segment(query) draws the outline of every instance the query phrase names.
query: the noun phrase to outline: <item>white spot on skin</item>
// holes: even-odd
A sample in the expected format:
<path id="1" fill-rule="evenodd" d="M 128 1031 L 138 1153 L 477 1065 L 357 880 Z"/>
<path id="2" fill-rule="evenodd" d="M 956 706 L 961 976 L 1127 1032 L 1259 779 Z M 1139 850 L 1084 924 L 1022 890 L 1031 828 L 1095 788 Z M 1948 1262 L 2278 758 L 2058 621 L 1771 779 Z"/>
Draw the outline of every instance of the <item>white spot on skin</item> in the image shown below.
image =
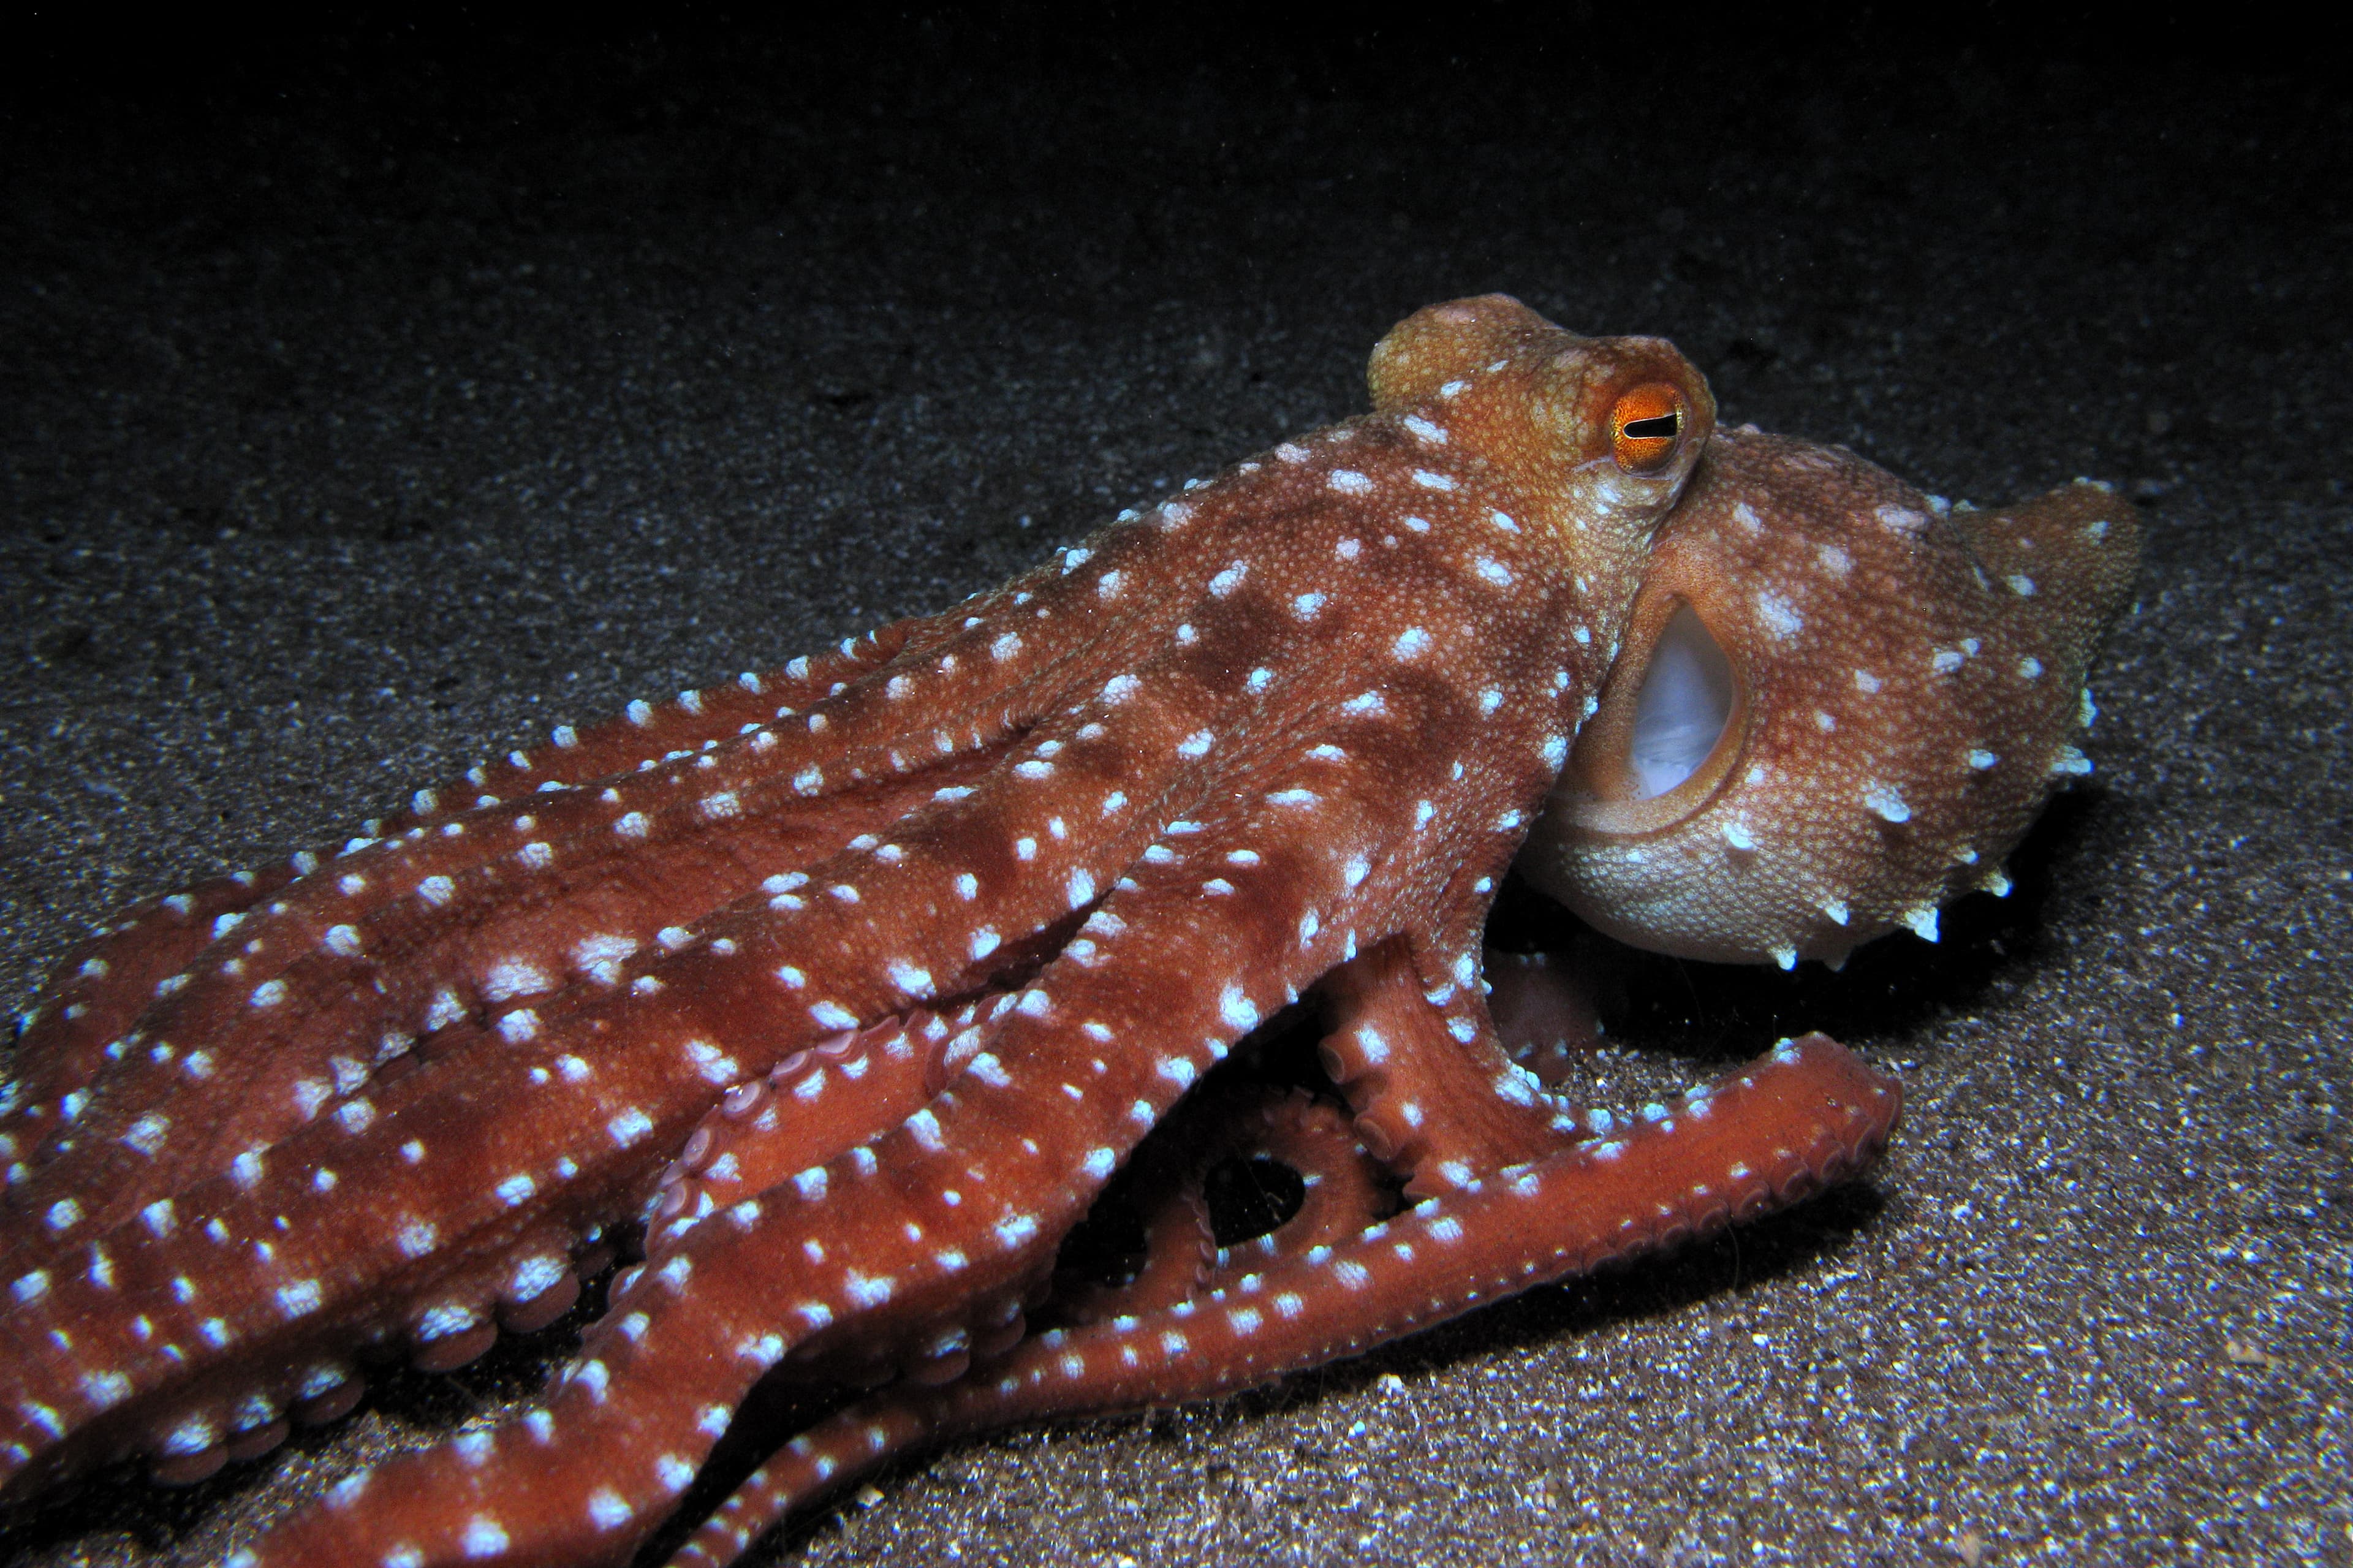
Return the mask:
<path id="1" fill-rule="evenodd" d="M 1393 645 L 1393 652 L 1398 658 L 1412 658 L 1430 649 L 1431 640 L 1427 631 L 1419 627 L 1409 627 L 1398 637 Z"/>
<path id="2" fill-rule="evenodd" d="M 1237 559 L 1209 581 L 1208 590 L 1212 596 L 1222 598 L 1229 595 L 1241 584 L 1248 573 L 1247 563 Z"/>
<path id="3" fill-rule="evenodd" d="M 481 994 L 486 1001 L 498 1002 L 516 996 L 532 994 L 554 989 L 554 979 L 534 964 L 520 959 L 507 959 L 493 964 L 481 982 Z"/>
<path id="4" fill-rule="evenodd" d="M 1788 599 L 1767 590 L 1758 590 L 1754 601 L 1759 620 L 1777 639 L 1786 640 L 1794 637 L 1804 627 L 1804 619 Z"/>
<path id="5" fill-rule="evenodd" d="M 1329 476 L 1327 482 L 1332 490 L 1345 494 L 1367 494 L 1373 489 L 1373 483 L 1367 476 L 1358 471 L 1348 469 L 1335 469 Z"/>
<path id="6" fill-rule="evenodd" d="M 1423 488 L 1440 491 L 1452 491 L 1458 488 L 1456 481 L 1446 475 L 1425 469 L 1416 469 L 1411 476 L 1414 483 Z"/>
<path id="7" fill-rule="evenodd" d="M 510 1548 L 509 1535 L 498 1521 L 487 1516 L 476 1515 L 470 1521 L 461 1536 L 461 1547 L 466 1556 L 480 1559 L 503 1555 Z"/>

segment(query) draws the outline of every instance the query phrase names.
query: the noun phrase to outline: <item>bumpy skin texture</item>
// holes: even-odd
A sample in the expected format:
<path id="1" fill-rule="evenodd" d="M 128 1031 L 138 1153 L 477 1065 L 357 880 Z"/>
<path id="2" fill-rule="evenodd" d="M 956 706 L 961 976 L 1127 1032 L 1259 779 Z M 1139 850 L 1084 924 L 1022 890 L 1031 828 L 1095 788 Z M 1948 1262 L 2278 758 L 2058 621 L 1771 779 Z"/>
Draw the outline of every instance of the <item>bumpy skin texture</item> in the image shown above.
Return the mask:
<path id="1" fill-rule="evenodd" d="M 2134 511 L 2102 486 L 2083 481 L 2010 509 L 1955 510 L 1843 450 L 1746 431 L 1717 435 L 1651 555 L 1602 700 L 1520 863 L 1525 875 L 1601 929 L 1638 946 L 1721 962 L 1841 960 L 1855 946 L 1901 925 L 1934 941 L 1937 905 L 1975 888 L 2006 890 L 2000 866 L 2058 781 L 2088 770 L 2073 735 L 2093 716 L 2084 674 L 2137 566 L 2139 531 Z M 1732 702 L 1720 739 L 1678 786 L 1643 799 L 1630 759 L 1640 698 L 1670 624 L 1686 605 L 1725 657 Z"/>
<path id="2" fill-rule="evenodd" d="M 195 1475 L 355 1398 L 354 1349 L 387 1342 L 442 1366 L 563 1310 L 613 1230 L 643 1215 L 645 1253 L 540 1411 L 349 1480 L 255 1545 L 248 1560 L 306 1564 L 619 1562 L 661 1521 L 759 1378 L 910 1382 L 796 1444 L 732 1500 L 688 1553 L 729 1556 L 774 1513 L 894 1449 L 1008 1418 L 1207 1394 L 1357 1350 L 1511 1290 L 1661 1246 L 1835 1182 L 1871 1161 L 1897 1116 L 1896 1088 L 1819 1037 L 1631 1125 L 1570 1107 L 1514 1062 L 1487 1019 L 1477 943 L 1494 887 L 1596 706 L 1657 532 L 1706 447 L 1712 410 L 1704 382 L 1664 343 L 1575 338 L 1497 296 L 1421 311 L 1375 353 L 1375 414 L 1276 447 L 975 601 L 793 665 L 476 771 L 331 860 L 147 906 L 69 963 L 21 1042 L 22 1089 L 0 1125 L 16 1165 L 0 1228 L 0 1460 L 18 1489 L 116 1453 L 147 1451 L 167 1475 Z M 1056 1283 L 1057 1246 L 1153 1129 L 1261 1018 L 1319 985 L 1331 1016 L 1324 1057 L 1346 1110 L 1229 1090 L 1187 1106 L 1205 1149 L 1261 1152 L 1310 1178 L 1310 1199 L 1271 1235 L 1220 1256 L 1201 1232 L 1198 1162 L 1175 1153 L 1132 1280 Z"/>

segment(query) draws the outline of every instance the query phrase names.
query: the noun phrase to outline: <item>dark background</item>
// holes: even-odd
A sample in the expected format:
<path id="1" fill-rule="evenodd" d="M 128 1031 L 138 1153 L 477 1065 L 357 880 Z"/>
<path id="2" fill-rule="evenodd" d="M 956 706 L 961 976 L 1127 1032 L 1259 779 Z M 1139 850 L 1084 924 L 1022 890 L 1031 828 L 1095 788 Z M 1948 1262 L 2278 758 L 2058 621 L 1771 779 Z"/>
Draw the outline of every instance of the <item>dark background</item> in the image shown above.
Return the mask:
<path id="1" fill-rule="evenodd" d="M 1937 949 L 1892 938 L 1837 975 L 1781 978 L 1621 958 L 1613 1015 L 1637 1051 L 1596 1063 L 1607 1100 L 1821 1023 L 1905 1074 L 1912 1109 L 1896 1151 L 1867 1186 L 1657 1268 L 1525 1299 L 1268 1395 L 1128 1421 L 1014 1434 L 906 1467 L 787 1539 L 787 1562 L 1596 1563 L 2353 1562 L 2347 1024 L 2348 415 L 2353 415 L 2348 107 L 2309 39 L 2220 18 L 1976 8 L 1935 31 L 1813 11 L 1734 23 L 1670 7 L 1524 11 L 1462 3 L 1383 30 L 1238 10 L 994 24 L 887 11 L 807 33 L 704 13 L 629 34 L 373 19 L 281 34 L 14 23 L 0 163 L 0 991 L 11 1005 L 111 906 L 177 881 L 340 839 L 412 787 L 626 702 L 757 666 L 997 581 L 1128 503 L 1360 405 L 1363 356 L 1393 321 L 1430 301 L 1500 288 L 1579 330 L 1665 333 L 1711 375 L 1727 419 L 1847 444 L 1935 491 L 1991 502 L 2086 474 L 2116 480 L 2151 523 L 2138 602 L 2097 671 L 2096 772 L 2020 856 L 2020 895 L 1959 907 Z M 0 1560 L 49 1563 L 199 1559 L 363 1454 L 530 1386 L 528 1345 L 460 1378 L 398 1383 L 359 1419 L 188 1494 L 113 1478 L 0 1525 Z"/>

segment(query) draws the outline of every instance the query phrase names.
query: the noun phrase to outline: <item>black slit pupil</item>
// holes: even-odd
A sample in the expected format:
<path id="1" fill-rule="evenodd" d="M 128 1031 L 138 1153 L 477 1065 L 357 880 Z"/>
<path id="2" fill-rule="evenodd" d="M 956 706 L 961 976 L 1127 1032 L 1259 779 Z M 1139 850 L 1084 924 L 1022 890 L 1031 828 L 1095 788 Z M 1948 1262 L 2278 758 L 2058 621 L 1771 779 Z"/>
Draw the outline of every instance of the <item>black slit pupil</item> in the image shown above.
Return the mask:
<path id="1" fill-rule="evenodd" d="M 1623 436 L 1633 438 L 1673 438 L 1679 430 L 1679 414 L 1672 411 L 1665 414 L 1628 422 L 1623 427 Z"/>

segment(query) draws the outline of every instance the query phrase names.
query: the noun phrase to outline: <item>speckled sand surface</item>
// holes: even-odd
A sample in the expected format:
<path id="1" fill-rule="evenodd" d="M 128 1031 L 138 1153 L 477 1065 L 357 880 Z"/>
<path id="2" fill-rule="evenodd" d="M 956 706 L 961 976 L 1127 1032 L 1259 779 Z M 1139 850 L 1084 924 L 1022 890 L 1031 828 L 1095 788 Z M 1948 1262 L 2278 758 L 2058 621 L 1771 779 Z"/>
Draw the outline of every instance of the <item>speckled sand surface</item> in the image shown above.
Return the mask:
<path id="1" fill-rule="evenodd" d="M 777 1547 L 787 1563 L 2346 1563 L 2353 1559 L 2348 676 L 2353 661 L 2347 106 L 2300 82 L 2216 79 L 2195 60 L 1966 58 L 1766 69 L 1734 47 L 1691 65 L 1599 66 L 1484 31 L 1476 59 L 1413 47 L 1058 51 L 918 26 L 880 57 L 381 34 L 176 67 L 168 42 L 127 67 L 87 38 L 25 57 L 47 88 L 7 112 L 0 252 L 0 993 L 12 1005 L 110 906 L 174 882 L 340 839 L 406 790 L 628 700 L 725 676 L 989 584 L 1131 501 L 1359 405 L 1363 356 L 1391 321 L 1429 300 L 1504 288 L 1573 326 L 1668 334 L 1711 374 L 1728 419 L 1846 443 L 1936 491 L 1991 501 L 2090 473 L 2142 499 L 2151 527 L 2138 605 L 2097 671 L 2096 773 L 2021 855 L 2019 896 L 1957 910 L 1939 949 L 1897 938 L 1831 977 L 1630 963 L 1611 1093 L 1695 1075 L 1814 1023 L 1904 1070 L 1912 1108 L 1895 1152 L 1867 1185 L 1662 1267 L 1520 1300 L 1267 1395 L 1121 1422 L 1018 1433 L 906 1466 Z M 526 1386 L 537 1362 L 509 1351 L 465 1378 L 397 1382 L 368 1415 L 188 1494 L 111 1476 L 0 1530 L 0 1562 L 196 1561 L 369 1450 Z"/>

